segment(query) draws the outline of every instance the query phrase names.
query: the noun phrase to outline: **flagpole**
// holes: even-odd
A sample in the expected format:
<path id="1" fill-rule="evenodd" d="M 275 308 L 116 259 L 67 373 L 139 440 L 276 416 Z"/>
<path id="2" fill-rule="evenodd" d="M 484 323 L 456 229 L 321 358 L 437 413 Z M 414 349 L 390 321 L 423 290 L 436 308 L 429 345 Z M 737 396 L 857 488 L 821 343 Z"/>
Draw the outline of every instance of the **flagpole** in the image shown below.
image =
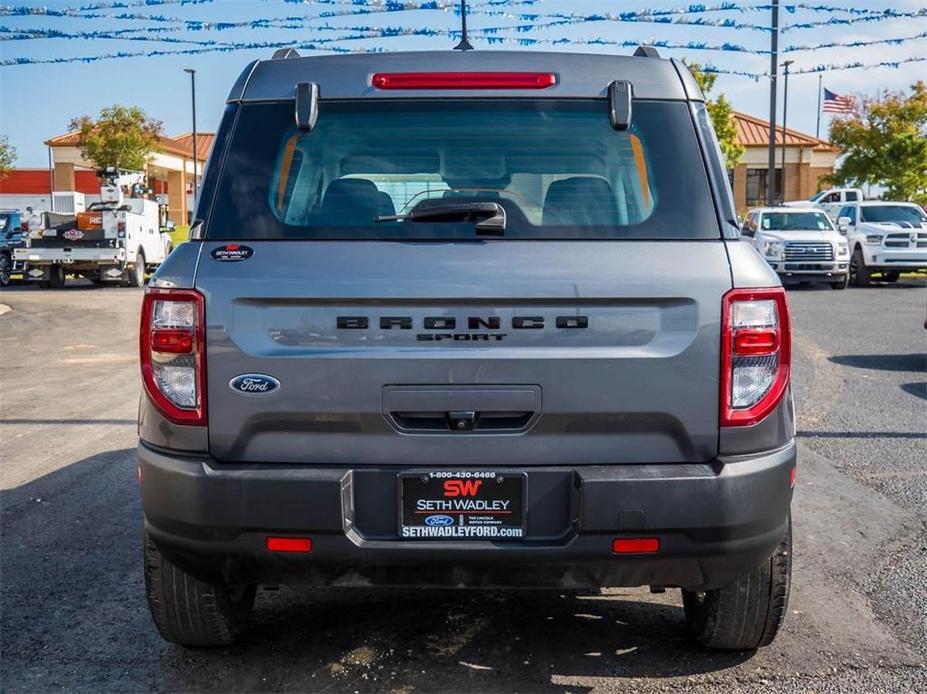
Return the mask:
<path id="1" fill-rule="evenodd" d="M 822 79 L 823 75 L 819 73 L 819 82 L 818 99 L 817 114 L 816 137 L 818 139 L 820 139 L 820 133 L 821 111 Z"/>

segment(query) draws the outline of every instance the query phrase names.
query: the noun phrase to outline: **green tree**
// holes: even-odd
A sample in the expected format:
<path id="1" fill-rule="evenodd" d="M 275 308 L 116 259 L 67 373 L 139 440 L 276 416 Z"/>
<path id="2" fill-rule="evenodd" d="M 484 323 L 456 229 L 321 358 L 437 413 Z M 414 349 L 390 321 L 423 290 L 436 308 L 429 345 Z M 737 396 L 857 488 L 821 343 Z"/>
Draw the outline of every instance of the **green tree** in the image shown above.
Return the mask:
<path id="1" fill-rule="evenodd" d="M 836 185 L 860 185 L 866 183 L 886 186 L 886 198 L 912 201 L 927 205 L 927 85 L 921 80 L 910 87 L 910 95 L 903 92 L 884 92 L 875 99 L 857 98 L 854 112 L 831 122 L 830 141 L 844 153 L 838 167 L 829 178 Z"/>
<path id="2" fill-rule="evenodd" d="M 693 63 L 686 63 L 706 98 L 706 108 L 712 121 L 725 161 L 727 168 L 732 169 L 738 164 L 744 153 L 744 146 L 738 142 L 731 104 L 723 94 L 719 94 L 716 99 L 709 99 L 708 95 L 713 91 L 718 74 L 702 71 L 699 64 Z"/>
<path id="3" fill-rule="evenodd" d="M 8 137 L 4 135 L 0 135 L 0 179 L 6 178 L 13 166 L 17 157 L 17 151 L 15 147 L 9 143 Z"/>
<path id="4" fill-rule="evenodd" d="M 102 109 L 98 118 L 94 119 L 87 115 L 71 120 L 71 129 L 79 132 L 79 146 L 84 157 L 92 162 L 96 168 L 117 167 L 124 170 L 143 170 L 156 146 L 162 127 L 161 122 L 151 119 L 138 107 L 114 105 Z"/>

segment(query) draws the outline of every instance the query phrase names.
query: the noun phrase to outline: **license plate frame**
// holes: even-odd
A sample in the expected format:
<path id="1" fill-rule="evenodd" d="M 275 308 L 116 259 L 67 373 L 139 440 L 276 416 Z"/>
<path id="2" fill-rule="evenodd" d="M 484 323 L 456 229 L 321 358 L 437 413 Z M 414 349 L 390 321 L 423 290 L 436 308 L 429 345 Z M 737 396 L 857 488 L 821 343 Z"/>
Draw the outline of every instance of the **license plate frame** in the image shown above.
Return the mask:
<path id="1" fill-rule="evenodd" d="M 527 473 L 496 470 L 430 470 L 426 471 L 399 473 L 397 477 L 398 507 L 398 533 L 401 540 L 497 541 L 502 540 L 522 540 L 526 535 L 527 505 Z"/>

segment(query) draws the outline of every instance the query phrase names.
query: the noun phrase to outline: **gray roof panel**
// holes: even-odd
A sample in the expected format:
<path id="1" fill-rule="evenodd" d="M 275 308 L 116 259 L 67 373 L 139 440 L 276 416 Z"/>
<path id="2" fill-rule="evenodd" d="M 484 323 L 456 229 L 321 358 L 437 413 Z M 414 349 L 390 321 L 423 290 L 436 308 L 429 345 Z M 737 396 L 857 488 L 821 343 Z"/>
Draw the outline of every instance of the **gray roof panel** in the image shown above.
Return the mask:
<path id="1" fill-rule="evenodd" d="M 466 97 L 491 95 L 497 97 L 534 97 L 573 98 L 606 97 L 608 83 L 618 79 L 631 81 L 635 98 L 685 100 L 692 85 L 684 85 L 672 62 L 659 58 L 552 52 L 476 50 L 463 52 L 443 51 L 379 53 L 305 57 L 257 61 L 247 66 L 231 90 L 228 101 L 260 101 L 292 99 L 297 82 L 318 82 L 322 99 L 381 98 Z M 378 90 L 371 86 L 371 75 L 380 72 L 419 72 L 483 71 L 554 72 L 557 77 L 557 85 L 541 90 Z"/>

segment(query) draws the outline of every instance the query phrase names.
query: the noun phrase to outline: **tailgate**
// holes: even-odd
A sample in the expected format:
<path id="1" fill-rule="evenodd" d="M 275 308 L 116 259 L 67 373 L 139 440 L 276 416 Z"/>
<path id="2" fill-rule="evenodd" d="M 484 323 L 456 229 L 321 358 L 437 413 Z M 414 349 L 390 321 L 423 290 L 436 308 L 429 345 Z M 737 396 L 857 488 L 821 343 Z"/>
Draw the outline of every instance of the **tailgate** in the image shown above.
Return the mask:
<path id="1" fill-rule="evenodd" d="M 345 241 L 248 241 L 252 253 L 242 262 L 218 262 L 210 253 L 224 243 L 204 243 L 195 285 L 206 296 L 209 441 L 212 454 L 221 461 L 339 464 L 469 466 L 691 462 L 710 460 L 718 451 L 720 300 L 731 285 L 727 256 L 722 241 L 559 241 L 420 243 Z M 242 388 L 240 376 L 250 374 L 277 380 L 258 380 L 258 388 Z"/>

